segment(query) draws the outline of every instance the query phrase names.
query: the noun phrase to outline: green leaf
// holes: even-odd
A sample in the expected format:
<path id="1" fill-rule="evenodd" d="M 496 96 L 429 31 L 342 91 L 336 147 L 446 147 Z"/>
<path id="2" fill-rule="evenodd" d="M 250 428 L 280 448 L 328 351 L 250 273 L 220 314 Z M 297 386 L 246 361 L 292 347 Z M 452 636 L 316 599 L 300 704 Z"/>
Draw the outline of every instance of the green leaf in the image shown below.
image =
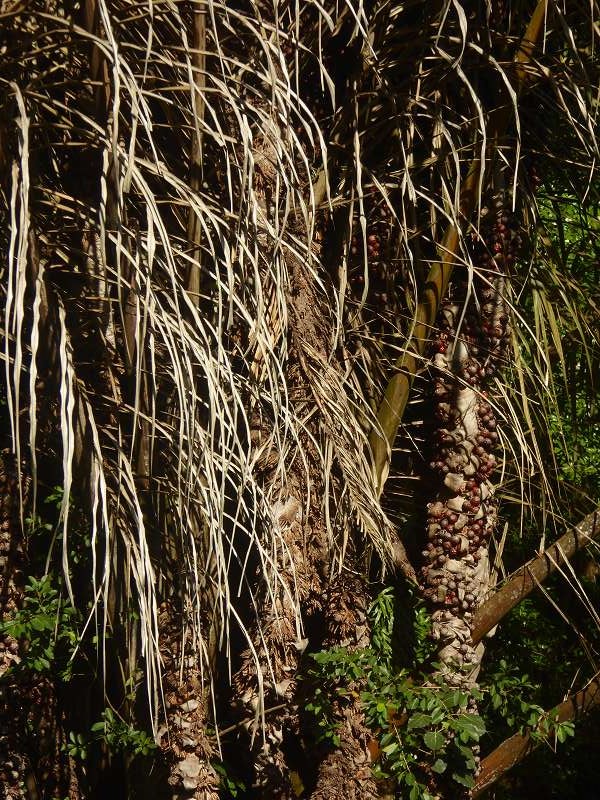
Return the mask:
<path id="1" fill-rule="evenodd" d="M 381 737 L 381 746 L 383 747 L 396 740 L 396 736 L 394 732 L 390 731 L 386 733 Z"/>
<path id="2" fill-rule="evenodd" d="M 475 782 L 473 776 L 467 773 L 463 774 L 455 772 L 452 775 L 453 780 L 467 788 L 472 788 Z"/>
<path id="3" fill-rule="evenodd" d="M 426 746 L 432 751 L 441 750 L 445 745 L 445 738 L 440 731 L 432 731 L 425 734 L 423 738 Z"/>
<path id="4" fill-rule="evenodd" d="M 431 715 L 422 713 L 417 713 L 412 715 L 408 722 L 407 729 L 409 731 L 421 728 L 427 727 L 432 724 L 432 719 Z"/>
<path id="5" fill-rule="evenodd" d="M 450 707 L 457 707 L 460 702 L 461 694 L 458 690 L 454 690 L 448 695 L 447 702 Z"/>
<path id="6" fill-rule="evenodd" d="M 438 774 L 442 774 L 447 768 L 447 763 L 441 759 L 438 758 L 431 767 L 434 772 Z"/>
<path id="7" fill-rule="evenodd" d="M 557 724 L 555 729 L 557 738 L 560 743 L 564 743 L 567 738 L 574 736 L 575 731 L 574 726 L 572 722 L 566 722 Z"/>
<path id="8" fill-rule="evenodd" d="M 426 701 L 425 707 L 427 711 L 440 711 L 438 698 L 434 694 Z"/>
<path id="9" fill-rule="evenodd" d="M 485 723 L 482 718 L 476 714 L 464 714 L 455 719 L 452 726 L 460 735 L 463 741 L 473 740 L 477 742 L 486 731 Z"/>
<path id="10" fill-rule="evenodd" d="M 105 728 L 105 723 L 102 721 L 101 721 L 94 723 L 91 727 L 91 731 L 94 732 L 104 732 Z"/>
<path id="11" fill-rule="evenodd" d="M 53 630 L 55 626 L 56 622 L 55 618 L 51 617 L 47 615 L 37 615 L 31 618 L 31 626 L 33 630 L 38 631 L 49 630 Z"/>

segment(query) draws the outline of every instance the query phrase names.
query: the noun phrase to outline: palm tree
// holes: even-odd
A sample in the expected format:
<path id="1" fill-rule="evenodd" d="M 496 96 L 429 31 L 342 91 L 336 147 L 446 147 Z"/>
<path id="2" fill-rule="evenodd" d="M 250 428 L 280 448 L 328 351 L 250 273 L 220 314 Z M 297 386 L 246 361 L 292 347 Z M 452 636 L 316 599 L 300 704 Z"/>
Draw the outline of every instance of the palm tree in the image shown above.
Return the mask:
<path id="1" fill-rule="evenodd" d="M 85 712 L 64 695 L 56 730 L 103 720 L 105 738 L 146 725 L 160 748 L 149 791 L 216 799 L 222 730 L 237 733 L 257 797 L 291 797 L 311 788 L 313 798 L 378 797 L 383 792 L 368 764 L 370 733 L 358 691 L 337 704 L 339 746 L 305 748 L 299 767 L 295 740 L 304 733 L 299 676 L 308 652 L 337 647 L 357 652 L 369 644 L 370 581 L 415 584 L 429 606 L 438 653 L 432 677 L 473 692 L 484 649 L 471 638 L 472 619 L 494 585 L 488 547 L 499 530 L 495 484 L 508 504 L 555 528 L 587 508 L 583 497 L 567 511 L 545 422 L 562 408 L 552 360 L 562 357 L 562 338 L 571 336 L 579 391 L 594 393 L 591 366 L 597 363 L 597 307 L 569 252 L 556 252 L 546 228 L 564 212 L 563 196 L 580 208 L 581 239 L 596 236 L 597 7 L 553 3 L 243 2 L 88 0 L 73 6 L 47 0 L 4 1 L 0 9 L 2 49 L 0 112 L 6 421 L 4 436 L 19 466 L 10 501 L 22 508 L 17 539 L 39 515 L 50 486 L 63 490 L 52 536 L 24 540 L 32 559 L 61 579 L 65 600 L 81 611 L 81 650 L 99 655 L 85 685 L 92 697 Z M 101 761 L 78 767 L 56 763 L 75 798 L 113 779 L 143 792 L 144 775 L 105 750 Z M 450 797 L 457 787 L 430 774 L 429 791 Z"/>

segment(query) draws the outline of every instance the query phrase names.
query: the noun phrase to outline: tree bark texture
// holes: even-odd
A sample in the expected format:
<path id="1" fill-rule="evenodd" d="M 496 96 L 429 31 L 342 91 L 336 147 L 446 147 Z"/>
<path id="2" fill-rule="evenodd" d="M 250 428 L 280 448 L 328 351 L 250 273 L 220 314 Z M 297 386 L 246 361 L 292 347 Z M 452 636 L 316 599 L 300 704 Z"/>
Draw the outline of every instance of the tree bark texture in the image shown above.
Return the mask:
<path id="1" fill-rule="evenodd" d="M 206 730 L 212 710 L 209 706 L 211 676 L 201 670 L 202 656 L 195 641 L 186 633 L 192 629 L 191 625 L 186 626 L 183 633 L 181 629 L 182 610 L 174 608 L 171 602 L 163 601 L 159 611 L 160 646 L 163 668 L 163 684 L 166 718 L 158 733 L 159 742 L 168 770 L 167 782 L 172 800 L 218 800 L 220 779 L 211 765 L 211 759 L 218 759 L 214 741 L 209 740 Z"/>
<path id="2" fill-rule="evenodd" d="M 340 744 L 326 755 L 319 767 L 316 785 L 310 800 L 331 800 L 342 797 L 352 800 L 375 800 L 379 795 L 378 788 L 372 774 L 368 742 L 372 735 L 366 726 L 360 696 L 360 686 L 343 702 L 337 702 L 336 719 Z M 328 629 L 324 647 L 346 647 L 352 650 L 369 646 L 370 638 L 367 617 L 369 600 L 364 581 L 354 574 L 343 573 L 332 583 L 327 592 L 324 610 Z"/>

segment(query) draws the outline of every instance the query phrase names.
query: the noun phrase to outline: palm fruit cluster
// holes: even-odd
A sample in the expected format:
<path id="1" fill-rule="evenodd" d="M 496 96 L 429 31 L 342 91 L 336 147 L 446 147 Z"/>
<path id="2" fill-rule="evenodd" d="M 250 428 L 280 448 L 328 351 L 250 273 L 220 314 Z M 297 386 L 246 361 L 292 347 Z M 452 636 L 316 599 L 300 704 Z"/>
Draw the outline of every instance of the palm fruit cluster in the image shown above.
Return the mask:
<path id="1" fill-rule="evenodd" d="M 365 278 L 369 279 L 366 303 L 381 309 L 388 303 L 388 296 L 394 279 L 390 268 L 392 236 L 392 216 L 389 206 L 382 198 L 366 200 L 365 215 L 367 220 L 366 238 L 357 222 L 354 227 L 350 242 L 350 251 L 348 261 L 350 286 L 355 295 L 361 296 L 365 285 Z"/>
<path id="2" fill-rule="evenodd" d="M 489 6 L 489 12 L 490 22 L 493 27 L 500 27 L 508 20 L 510 8 L 510 0 L 492 0 Z"/>
<path id="3" fill-rule="evenodd" d="M 466 274 L 455 281 L 440 311 L 438 330 L 433 340 L 433 416 L 429 472 L 431 499 L 427 507 L 426 533 L 427 537 L 420 577 L 422 592 L 433 608 L 433 635 L 440 640 L 440 659 L 442 663 L 477 664 L 479 659 L 470 644 L 470 622 L 474 611 L 488 590 L 488 545 L 496 523 L 497 511 L 492 479 L 496 464 L 495 450 L 499 441 L 496 415 L 488 394 L 491 382 L 504 361 L 510 331 L 504 279 L 517 257 L 521 243 L 515 219 L 498 205 L 483 216 L 480 233 L 473 233 L 471 244 L 474 273 L 471 285 Z"/>
<path id="4" fill-rule="evenodd" d="M 308 57 L 306 46 L 300 47 L 294 36 L 280 42 L 280 54 L 286 64 L 287 76 L 290 81 L 292 91 L 297 92 L 296 113 L 292 114 L 290 122 L 299 146 L 304 154 L 310 161 L 314 160 L 318 161 L 321 157 L 321 142 L 317 133 L 318 126 L 327 140 L 327 129 L 332 119 L 332 105 L 330 96 L 322 85 L 317 72 L 318 67 L 313 60 Z"/>

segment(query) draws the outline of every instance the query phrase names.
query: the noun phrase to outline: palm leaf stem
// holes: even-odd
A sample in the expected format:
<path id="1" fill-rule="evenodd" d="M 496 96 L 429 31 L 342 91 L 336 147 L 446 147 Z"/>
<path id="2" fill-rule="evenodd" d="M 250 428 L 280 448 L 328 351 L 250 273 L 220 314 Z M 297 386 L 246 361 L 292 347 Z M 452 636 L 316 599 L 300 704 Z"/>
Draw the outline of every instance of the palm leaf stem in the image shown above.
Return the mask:
<path id="1" fill-rule="evenodd" d="M 600 536 L 600 510 L 597 509 L 582 520 L 577 526 L 566 533 L 540 555 L 523 566 L 475 612 L 472 628 L 472 640 L 475 645 L 513 608 L 526 597 L 542 582 L 579 551 L 587 547 L 592 540 Z"/>
<path id="2" fill-rule="evenodd" d="M 194 88 L 192 93 L 195 129 L 192 138 L 190 188 L 195 194 L 201 190 L 203 165 L 202 134 L 202 127 L 205 107 L 204 96 L 206 89 L 206 54 L 206 10 L 200 9 L 193 12 L 193 48 L 191 56 L 191 67 L 194 73 L 192 79 Z M 186 279 L 186 290 L 190 296 L 191 302 L 198 306 L 200 302 L 200 277 L 202 269 L 201 258 L 202 232 L 201 222 L 194 208 L 189 208 L 187 236 L 191 250 L 190 254 L 191 258 Z"/>
<path id="3" fill-rule="evenodd" d="M 507 739 L 481 761 L 481 768 L 475 785 L 471 791 L 471 798 L 477 798 L 507 772 L 519 763 L 545 740 L 542 736 L 534 737 L 531 730 L 523 733 L 517 733 Z M 597 675 L 585 688 L 571 696 L 548 712 L 542 717 L 550 720 L 551 724 L 558 724 L 579 719 L 591 711 L 600 704 L 600 679 Z"/>

